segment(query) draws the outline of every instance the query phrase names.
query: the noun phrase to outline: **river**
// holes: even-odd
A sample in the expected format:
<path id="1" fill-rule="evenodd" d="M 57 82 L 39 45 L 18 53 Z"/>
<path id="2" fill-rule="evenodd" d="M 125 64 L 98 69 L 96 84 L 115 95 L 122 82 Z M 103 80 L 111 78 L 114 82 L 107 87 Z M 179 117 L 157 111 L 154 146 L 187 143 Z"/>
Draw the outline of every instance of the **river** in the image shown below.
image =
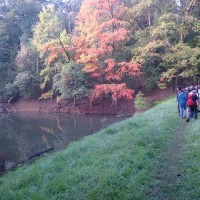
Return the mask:
<path id="1" fill-rule="evenodd" d="M 69 143 L 73 141 L 79 140 L 83 137 L 94 133 L 111 124 L 123 119 L 115 116 L 89 115 L 82 115 L 60 114 L 49 114 L 45 113 L 41 114 L 36 112 L 35 113 L 25 112 L 23 113 L 18 113 L 12 116 L 0 116 L 0 174 L 3 174 L 4 172 L 16 167 L 18 164 L 29 162 L 33 159 L 40 156 L 45 151 L 54 152 L 58 150 L 66 148 Z"/>

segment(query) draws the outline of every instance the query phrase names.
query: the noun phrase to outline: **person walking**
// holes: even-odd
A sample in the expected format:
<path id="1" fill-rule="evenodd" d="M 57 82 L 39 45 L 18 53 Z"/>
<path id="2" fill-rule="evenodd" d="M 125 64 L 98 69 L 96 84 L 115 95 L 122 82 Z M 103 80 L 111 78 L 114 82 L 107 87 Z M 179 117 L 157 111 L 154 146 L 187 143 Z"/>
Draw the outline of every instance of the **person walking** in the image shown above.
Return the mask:
<path id="1" fill-rule="evenodd" d="M 187 93 L 183 90 L 182 89 L 178 95 L 178 102 L 179 106 L 180 116 L 182 118 L 186 118 L 186 105 L 188 97 Z"/>
<path id="2" fill-rule="evenodd" d="M 187 107 L 188 110 L 186 118 L 186 122 L 189 122 L 191 116 L 194 114 L 194 119 L 197 119 L 198 115 L 198 98 L 196 92 L 196 90 L 194 89 L 188 94 Z"/>
<path id="3" fill-rule="evenodd" d="M 177 89 L 177 96 L 176 100 L 178 103 L 177 107 L 178 109 L 178 116 L 180 116 L 180 106 L 178 101 L 178 97 L 182 89 L 181 86 L 178 86 Z"/>

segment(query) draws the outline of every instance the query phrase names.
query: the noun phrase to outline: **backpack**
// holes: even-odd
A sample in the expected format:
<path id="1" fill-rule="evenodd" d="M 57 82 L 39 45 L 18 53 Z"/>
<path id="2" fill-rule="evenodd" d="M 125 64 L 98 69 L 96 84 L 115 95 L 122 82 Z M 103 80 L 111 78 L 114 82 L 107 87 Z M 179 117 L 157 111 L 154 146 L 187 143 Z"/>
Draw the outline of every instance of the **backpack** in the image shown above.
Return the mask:
<path id="1" fill-rule="evenodd" d="M 196 95 L 197 94 L 191 93 L 188 94 L 188 99 L 187 104 L 188 106 L 192 106 L 196 105 L 196 100 L 198 99 Z"/>

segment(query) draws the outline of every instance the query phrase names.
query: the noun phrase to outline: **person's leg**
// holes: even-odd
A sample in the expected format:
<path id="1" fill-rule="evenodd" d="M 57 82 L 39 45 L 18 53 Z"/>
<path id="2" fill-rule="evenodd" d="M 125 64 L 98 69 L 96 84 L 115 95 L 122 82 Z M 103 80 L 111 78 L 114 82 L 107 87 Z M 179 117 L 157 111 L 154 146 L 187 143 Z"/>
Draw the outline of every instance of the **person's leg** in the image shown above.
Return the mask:
<path id="1" fill-rule="evenodd" d="M 180 117 L 183 118 L 183 108 L 180 104 L 179 109 L 180 113 Z"/>
<path id="2" fill-rule="evenodd" d="M 191 113 L 191 109 L 189 105 L 186 110 L 186 122 L 189 122 Z"/>
<path id="3" fill-rule="evenodd" d="M 197 119 L 198 115 L 198 112 L 196 104 L 194 107 L 194 119 Z"/>
<path id="4" fill-rule="evenodd" d="M 192 105 L 191 108 L 190 118 L 193 118 L 194 116 L 194 107 Z"/>
<path id="5" fill-rule="evenodd" d="M 183 118 L 186 118 L 186 106 L 183 106 Z"/>
<path id="6" fill-rule="evenodd" d="M 178 116 L 180 116 L 180 106 L 178 102 Z"/>
<path id="7" fill-rule="evenodd" d="M 190 118 L 194 117 L 194 119 L 196 115 L 194 114 L 196 114 L 195 109 L 196 111 L 195 106 L 192 106 L 190 107 L 191 111 Z"/>

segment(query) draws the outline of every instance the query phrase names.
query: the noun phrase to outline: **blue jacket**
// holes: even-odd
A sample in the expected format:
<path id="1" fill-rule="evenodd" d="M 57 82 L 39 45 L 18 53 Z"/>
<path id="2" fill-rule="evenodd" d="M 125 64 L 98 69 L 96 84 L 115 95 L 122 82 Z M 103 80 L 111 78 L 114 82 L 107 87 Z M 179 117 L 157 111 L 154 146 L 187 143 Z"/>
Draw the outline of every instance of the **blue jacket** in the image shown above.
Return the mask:
<path id="1" fill-rule="evenodd" d="M 188 97 L 186 93 L 182 91 L 178 94 L 178 101 L 181 107 L 185 107 L 186 105 L 186 104 Z"/>

